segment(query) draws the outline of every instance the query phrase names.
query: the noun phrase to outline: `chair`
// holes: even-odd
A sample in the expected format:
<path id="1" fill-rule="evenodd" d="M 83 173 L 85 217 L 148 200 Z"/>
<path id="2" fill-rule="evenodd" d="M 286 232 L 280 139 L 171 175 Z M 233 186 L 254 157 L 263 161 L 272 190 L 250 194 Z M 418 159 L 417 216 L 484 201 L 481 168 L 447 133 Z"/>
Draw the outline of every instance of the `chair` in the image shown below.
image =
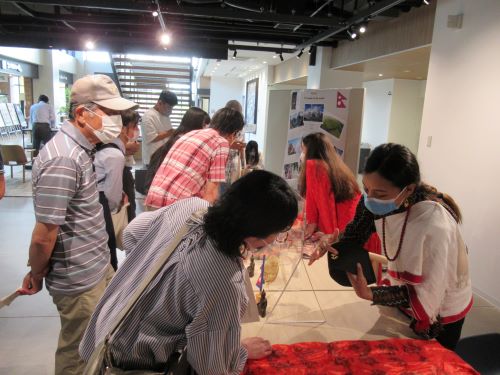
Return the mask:
<path id="1" fill-rule="evenodd" d="M 500 358 L 499 354 L 500 342 L 500 333 L 491 333 L 482 335 L 467 337 L 460 340 L 457 345 L 455 352 L 463 359 L 470 364 L 483 375 L 489 375 L 500 374 Z"/>
<path id="2" fill-rule="evenodd" d="M 1 153 L 4 165 L 6 166 L 10 166 L 11 172 L 11 178 L 13 178 L 13 166 L 22 166 L 23 172 L 23 184 L 25 181 L 25 167 L 28 162 L 26 155 L 22 146 L 18 145 L 1 145 L 0 148 Z"/>

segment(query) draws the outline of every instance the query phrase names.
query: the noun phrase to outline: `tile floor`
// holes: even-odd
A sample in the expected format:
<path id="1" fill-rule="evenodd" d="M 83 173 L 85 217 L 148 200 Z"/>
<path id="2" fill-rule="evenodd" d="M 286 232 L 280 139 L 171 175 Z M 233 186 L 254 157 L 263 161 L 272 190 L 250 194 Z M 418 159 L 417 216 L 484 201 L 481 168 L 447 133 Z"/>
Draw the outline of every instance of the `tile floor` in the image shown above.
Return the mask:
<path id="1" fill-rule="evenodd" d="M 371 306 L 369 302 L 357 298 L 352 290 L 335 284 L 328 275 L 327 266 L 324 258 L 310 268 L 292 252 L 280 256 L 281 272 L 273 283 L 268 285 L 268 316 L 258 322 L 243 325 L 243 336 L 261 335 L 274 343 L 292 343 L 306 341 L 331 341 L 349 339 L 378 339 L 390 337 L 413 337 L 405 318 L 394 309 Z M 56 346 L 60 319 L 48 293 L 44 290 L 36 295 L 17 298 L 11 305 L 0 310 L 0 375 L 53 374 L 53 356 Z M 19 286 L 27 269 L 26 263 L 31 232 L 34 224 L 33 208 L 31 198 L 8 197 L 0 201 L 0 272 L 2 279 L 0 286 L 0 297 L 8 294 Z M 500 331 L 500 311 L 476 295 L 474 306 L 465 323 L 462 336 L 467 336 Z M 289 278 L 291 280 L 276 306 L 277 299 Z M 299 262 L 296 271 L 292 272 L 297 261 Z"/>

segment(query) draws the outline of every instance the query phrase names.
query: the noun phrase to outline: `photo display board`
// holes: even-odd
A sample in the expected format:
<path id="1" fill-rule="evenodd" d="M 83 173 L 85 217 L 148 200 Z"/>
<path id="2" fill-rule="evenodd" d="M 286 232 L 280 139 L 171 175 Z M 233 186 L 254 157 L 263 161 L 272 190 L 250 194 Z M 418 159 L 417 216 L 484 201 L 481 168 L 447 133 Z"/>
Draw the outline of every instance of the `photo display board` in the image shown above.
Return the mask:
<path id="1" fill-rule="evenodd" d="M 296 187 L 299 175 L 300 167 L 300 159 L 302 138 L 309 134 L 319 132 L 326 134 L 333 144 L 338 155 L 343 159 L 345 154 L 347 133 L 349 125 L 350 97 L 351 89 L 328 89 L 326 90 L 307 90 L 293 91 L 291 95 L 287 142 L 286 146 L 283 169 L 283 177 L 288 181 L 291 186 Z"/>

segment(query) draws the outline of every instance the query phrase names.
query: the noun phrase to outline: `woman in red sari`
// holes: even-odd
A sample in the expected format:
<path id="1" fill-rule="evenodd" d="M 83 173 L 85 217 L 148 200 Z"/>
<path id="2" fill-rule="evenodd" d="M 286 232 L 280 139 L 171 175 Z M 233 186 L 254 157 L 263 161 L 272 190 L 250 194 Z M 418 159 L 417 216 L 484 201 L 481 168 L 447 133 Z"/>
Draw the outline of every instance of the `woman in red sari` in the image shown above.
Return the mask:
<path id="1" fill-rule="evenodd" d="M 301 159 L 302 163 L 302 168 L 299 180 L 299 192 L 305 199 L 305 216 L 306 224 L 305 239 L 309 238 L 317 231 L 327 234 L 333 234 L 337 228 L 342 233 L 347 225 L 351 222 L 354 217 L 357 205 L 361 195 L 360 190 L 354 175 L 338 155 L 333 146 L 324 133 L 312 133 L 303 138 Z M 364 246 L 368 251 L 380 254 L 381 250 L 379 237 L 375 234 L 371 236 Z"/>

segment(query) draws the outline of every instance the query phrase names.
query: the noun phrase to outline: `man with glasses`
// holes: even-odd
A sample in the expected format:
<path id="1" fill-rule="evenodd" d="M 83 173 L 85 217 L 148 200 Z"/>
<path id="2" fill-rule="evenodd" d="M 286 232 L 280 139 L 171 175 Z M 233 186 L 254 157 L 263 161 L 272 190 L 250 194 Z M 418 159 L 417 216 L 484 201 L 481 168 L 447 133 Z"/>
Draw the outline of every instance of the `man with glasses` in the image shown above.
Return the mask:
<path id="1" fill-rule="evenodd" d="M 181 137 L 172 147 L 157 172 L 150 187 L 145 203 L 148 210 L 157 209 L 171 204 L 180 199 L 197 196 L 211 203 L 219 197 L 219 184 L 225 181 L 225 169 L 230 146 L 237 138 L 243 127 L 243 118 L 240 112 L 227 108 L 223 108 L 214 115 L 209 128 L 190 132 Z"/>
<path id="2" fill-rule="evenodd" d="M 115 139 L 122 130 L 121 111 L 138 107 L 135 103 L 121 97 L 116 86 L 110 78 L 104 75 L 91 75 L 77 80 L 72 87 L 69 120 L 64 123 L 61 129 L 41 150 L 33 165 L 33 196 L 36 221 L 29 249 L 29 263 L 31 270 L 24 278 L 21 293 L 31 295 L 42 290 L 44 278 L 46 286 L 60 315 L 61 327 L 55 361 L 55 375 L 70 375 L 83 373 L 84 365 L 78 354 L 78 346 L 89 319 L 113 274 L 107 242 L 108 238 L 106 231 L 102 207 L 100 203 L 93 163 L 96 143 L 107 143 Z"/>

